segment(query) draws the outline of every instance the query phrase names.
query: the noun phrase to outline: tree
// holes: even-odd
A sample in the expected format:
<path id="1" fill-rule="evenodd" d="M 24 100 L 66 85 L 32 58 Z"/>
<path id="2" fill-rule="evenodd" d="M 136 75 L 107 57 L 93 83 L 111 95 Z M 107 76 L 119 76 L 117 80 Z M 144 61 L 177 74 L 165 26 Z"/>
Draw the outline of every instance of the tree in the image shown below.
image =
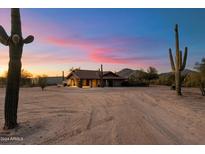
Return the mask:
<path id="1" fill-rule="evenodd" d="M 33 77 L 32 73 L 30 73 L 30 72 L 23 69 L 21 70 L 21 74 L 20 85 L 22 86 L 28 84 L 32 83 L 31 82 L 31 78 Z M 6 71 L 3 73 L 3 77 L 7 78 L 8 76 L 8 71 Z"/>
<path id="2" fill-rule="evenodd" d="M 5 103 L 5 120 L 4 129 L 11 129 L 15 128 L 18 124 L 17 123 L 17 112 L 19 96 L 19 91 L 21 72 L 21 65 L 22 67 L 21 60 L 23 48 L 23 45 L 26 44 L 33 42 L 34 38 L 34 37 L 30 35 L 26 38 L 24 40 L 22 36 L 21 25 L 20 12 L 18 8 L 14 8 L 12 9 L 11 10 L 11 36 L 8 36 L 6 32 L 2 26 L 0 24 L 0 43 L 1 43 L 6 46 L 9 46 L 9 64 L 7 82 L 6 90 Z"/>
<path id="3" fill-rule="evenodd" d="M 198 61 L 195 65 L 195 68 L 198 72 L 199 73 L 195 76 L 198 82 L 197 82 L 201 92 L 204 97 L 205 95 L 205 58 L 202 58 L 201 63 L 198 63 Z"/>
<path id="4" fill-rule="evenodd" d="M 31 73 L 28 71 L 24 69 L 22 69 L 21 72 L 21 78 L 29 78 L 33 77 L 32 73 Z"/>
<path id="5" fill-rule="evenodd" d="M 154 80 L 159 78 L 157 69 L 153 67 L 150 66 L 147 70 L 147 78 L 149 81 L 150 82 L 152 80 Z"/>
<path id="6" fill-rule="evenodd" d="M 41 75 L 43 76 L 38 76 L 38 84 L 41 88 L 42 90 L 42 92 L 47 85 L 47 76 L 45 75 Z"/>
<path id="7" fill-rule="evenodd" d="M 31 79 L 33 76 L 31 73 L 23 69 L 21 71 L 21 86 L 26 85 L 32 84 L 31 83 Z"/>

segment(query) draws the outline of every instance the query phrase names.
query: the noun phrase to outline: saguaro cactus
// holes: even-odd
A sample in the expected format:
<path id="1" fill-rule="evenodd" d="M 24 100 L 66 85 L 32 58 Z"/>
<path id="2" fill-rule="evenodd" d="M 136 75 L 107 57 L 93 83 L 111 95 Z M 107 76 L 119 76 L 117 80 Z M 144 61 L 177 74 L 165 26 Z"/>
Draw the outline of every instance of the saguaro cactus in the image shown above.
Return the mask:
<path id="1" fill-rule="evenodd" d="M 103 78 L 103 65 L 101 63 L 100 76 L 100 86 L 103 87 L 104 87 Z"/>
<path id="2" fill-rule="evenodd" d="M 23 39 L 22 37 L 21 24 L 20 13 L 19 9 L 15 8 L 11 10 L 11 36 L 9 37 L 3 27 L 0 24 L 0 41 L 3 45 L 8 46 L 9 46 L 9 66 L 8 70 L 7 83 L 5 101 L 5 122 L 4 129 L 11 129 L 16 127 L 17 125 L 17 113 L 19 94 L 19 88 L 21 72 L 21 60 L 23 48 L 23 45 L 26 44 L 31 43 L 34 39 L 34 37 L 30 35 L 27 38 Z"/>
<path id="3" fill-rule="evenodd" d="M 178 30 L 178 26 L 176 23 L 175 30 L 176 52 L 175 64 L 174 61 L 172 54 L 172 51 L 170 47 L 169 52 L 169 54 L 172 71 L 175 73 L 175 83 L 177 95 L 182 95 L 181 90 L 181 70 L 182 72 L 185 68 L 187 59 L 188 48 L 186 46 L 185 49 L 183 59 L 182 58 L 182 51 L 180 51 L 179 46 L 179 37 Z"/>

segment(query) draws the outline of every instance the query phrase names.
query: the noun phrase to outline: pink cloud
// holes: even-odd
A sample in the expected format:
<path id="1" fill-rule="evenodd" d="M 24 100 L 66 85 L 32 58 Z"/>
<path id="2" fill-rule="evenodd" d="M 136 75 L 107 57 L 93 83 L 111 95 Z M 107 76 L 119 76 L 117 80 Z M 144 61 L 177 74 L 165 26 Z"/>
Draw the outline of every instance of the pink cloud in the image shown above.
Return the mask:
<path id="1" fill-rule="evenodd" d="M 90 53 L 90 55 L 91 59 L 97 62 L 108 63 L 121 64 L 125 64 L 136 63 L 136 61 L 140 61 L 145 59 L 144 58 L 132 57 L 125 57 L 127 58 L 123 57 L 117 56 L 117 51 L 111 48 L 112 49 L 106 48 L 100 48 L 102 49 L 97 49 Z"/>
<path id="2" fill-rule="evenodd" d="M 146 60 L 146 57 L 132 57 L 122 56 L 122 52 L 127 52 L 121 49 L 117 49 L 113 47 L 106 47 L 112 45 L 132 44 L 139 43 L 139 44 L 144 43 L 144 40 L 133 38 L 126 38 L 120 37 L 116 38 L 100 39 L 93 40 L 87 39 L 83 39 L 65 38 L 55 37 L 56 33 L 62 33 L 61 30 L 55 28 L 56 24 L 47 23 L 38 20 L 38 22 L 28 22 L 31 20 L 26 18 L 23 23 L 23 30 L 24 34 L 32 34 L 35 36 L 35 40 L 45 43 L 49 45 L 55 45 L 69 49 L 72 47 L 76 47 L 87 54 L 88 58 L 87 60 L 95 62 L 103 63 L 118 64 L 135 64 L 142 65 L 139 63 L 143 63 L 143 60 Z M 34 52 L 24 52 L 23 57 L 23 61 L 25 65 L 29 65 L 52 64 L 64 64 L 71 63 L 76 61 L 81 62 L 80 57 L 81 57 L 79 54 L 79 58 L 74 58 L 71 56 L 64 56 L 57 54 L 53 53 L 51 54 L 42 52 L 38 54 Z M 8 61 L 8 56 L 4 55 L 5 56 L 1 56 L 4 64 Z M 9 19 L 4 18 L 0 20 L 2 20 L 4 24 L 8 26 Z M 52 34 L 48 33 L 52 31 Z M 34 20 L 36 19 L 31 19 Z"/>
<path id="3" fill-rule="evenodd" d="M 54 37 L 49 37 L 44 40 L 44 41 L 50 44 L 55 45 L 66 47 L 68 48 L 74 46 L 81 49 L 85 52 L 87 53 L 89 59 L 94 62 L 101 63 L 120 64 L 136 65 L 142 67 L 143 67 L 152 63 L 153 64 L 155 60 L 155 59 L 151 57 L 141 56 L 134 56 L 130 57 L 128 56 L 126 57 L 122 54 L 126 52 L 126 49 L 119 48 L 105 47 L 104 46 L 106 45 L 102 44 L 101 43 L 101 48 L 99 48 L 99 43 L 95 41 L 86 40 L 70 39 L 72 38 L 66 39 L 62 39 Z M 123 40 L 121 37 L 119 40 L 119 44 L 121 42 L 123 42 Z M 113 42 L 117 43 L 117 40 L 119 39 L 113 39 Z M 126 38 L 125 40 L 129 42 L 130 42 L 130 40 Z"/>
<path id="4" fill-rule="evenodd" d="M 86 53 L 88 60 L 96 62 L 104 63 L 119 64 L 138 64 L 138 66 L 140 62 L 146 61 L 147 57 L 133 57 L 123 56 L 121 52 L 126 52 L 126 49 L 117 49 L 113 47 L 108 47 L 106 46 L 119 45 L 129 45 L 137 43 L 139 44 L 143 44 L 148 41 L 141 38 L 124 37 L 120 37 L 114 38 L 113 37 L 100 39 L 92 39 L 94 40 L 86 39 L 75 39 L 70 37 L 64 38 L 56 37 L 56 34 L 65 34 L 60 28 L 56 29 L 57 25 L 53 23 L 45 22 L 41 19 L 38 18 L 30 19 L 26 15 L 21 19 L 23 20 L 22 25 L 24 34 L 32 34 L 35 36 L 35 40 L 45 43 L 49 45 L 55 45 L 69 49 L 72 47 L 75 47 Z M 80 53 L 78 60 L 72 57 L 59 55 L 54 53 L 51 54 L 42 52 L 40 54 L 24 52 L 23 56 L 23 60 L 25 64 L 30 65 L 37 65 L 47 63 L 54 64 L 52 63 L 60 64 L 71 63 L 74 61 L 80 62 Z M 6 18 L 1 19 L 7 26 L 10 21 Z M 68 31 L 65 33 L 73 33 Z M 34 21 L 37 19 L 39 20 L 36 22 Z"/>
<path id="5" fill-rule="evenodd" d="M 112 54 L 116 54 L 116 52 L 117 50 L 113 48 L 100 48 L 96 47 L 99 45 L 93 43 L 86 40 L 79 40 L 69 39 L 65 40 L 57 38 L 51 37 L 50 37 L 45 40 L 48 43 L 50 43 L 55 45 L 68 47 L 73 46 L 75 46 L 81 49 L 86 52 L 87 52 L 88 56 L 89 56 L 90 60 L 97 62 L 110 63 L 128 63 L 129 61 L 125 59 L 123 60 L 124 59 L 113 58 L 108 55 Z M 120 51 L 119 49 L 118 52 Z"/>
<path id="6" fill-rule="evenodd" d="M 45 39 L 43 40 L 47 43 L 59 46 L 69 47 L 73 46 L 77 47 L 86 51 L 89 51 L 96 47 L 96 44 L 93 43 L 86 40 L 82 40 L 70 38 L 63 39 L 55 37 L 50 36 L 50 37 L 43 38 Z"/>

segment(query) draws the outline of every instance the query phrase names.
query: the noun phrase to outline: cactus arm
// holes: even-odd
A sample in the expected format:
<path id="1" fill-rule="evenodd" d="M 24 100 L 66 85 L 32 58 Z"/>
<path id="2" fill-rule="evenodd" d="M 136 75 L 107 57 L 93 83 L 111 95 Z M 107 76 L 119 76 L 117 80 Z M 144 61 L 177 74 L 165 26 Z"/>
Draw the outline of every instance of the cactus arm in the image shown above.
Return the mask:
<path id="1" fill-rule="evenodd" d="M 183 63 L 181 69 L 182 70 L 186 69 L 185 68 L 187 59 L 188 49 L 186 46 L 185 49 L 183 60 Z"/>
<path id="2" fill-rule="evenodd" d="M 172 51 L 170 47 L 169 52 L 169 56 L 172 69 L 172 71 L 175 71 L 175 66 L 172 54 Z"/>
<path id="3" fill-rule="evenodd" d="M 3 27 L 0 25 L 0 43 L 1 43 L 6 46 L 8 46 L 9 42 L 9 37 Z"/>
<path id="4" fill-rule="evenodd" d="M 23 43 L 28 44 L 32 42 L 33 42 L 34 38 L 34 36 L 30 35 L 23 40 Z"/>

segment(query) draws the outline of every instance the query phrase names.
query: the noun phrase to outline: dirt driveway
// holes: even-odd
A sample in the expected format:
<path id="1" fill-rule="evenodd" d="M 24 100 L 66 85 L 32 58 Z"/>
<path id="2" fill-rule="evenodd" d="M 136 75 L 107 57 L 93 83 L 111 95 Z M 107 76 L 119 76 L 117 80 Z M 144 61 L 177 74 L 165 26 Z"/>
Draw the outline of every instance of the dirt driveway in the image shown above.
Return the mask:
<path id="1" fill-rule="evenodd" d="M 18 114 L 20 125 L 16 130 L 8 131 L 1 131 L 0 134 L 1 139 L 0 144 L 205 144 L 205 97 L 200 96 L 198 89 L 184 89 L 184 96 L 180 97 L 176 96 L 174 91 L 169 90 L 169 87 L 128 88 L 98 88 L 88 89 L 48 87 L 45 91 L 41 92 L 40 88 L 22 88 L 20 97 L 19 110 Z M 3 106 L 5 89 L 0 89 L 0 125 L 3 126 Z M 15 138 L 8 138 L 10 137 L 17 137 Z"/>

